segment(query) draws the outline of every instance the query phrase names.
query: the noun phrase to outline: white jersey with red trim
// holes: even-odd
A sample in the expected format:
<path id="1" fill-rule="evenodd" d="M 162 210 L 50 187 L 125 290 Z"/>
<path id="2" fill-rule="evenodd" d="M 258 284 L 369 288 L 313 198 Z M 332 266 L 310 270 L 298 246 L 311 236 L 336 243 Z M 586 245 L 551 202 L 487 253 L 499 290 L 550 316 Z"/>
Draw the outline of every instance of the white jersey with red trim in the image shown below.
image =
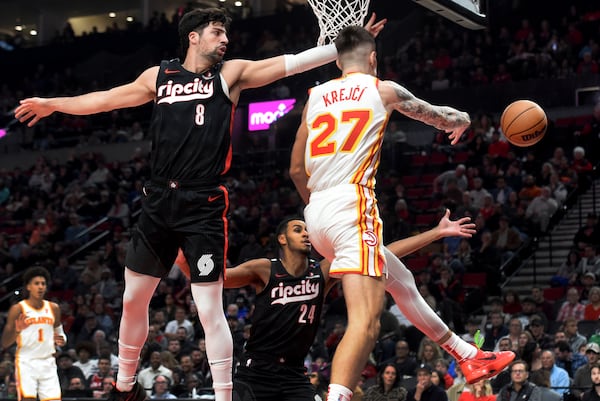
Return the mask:
<path id="1" fill-rule="evenodd" d="M 380 96 L 377 86 L 379 82 L 377 78 L 371 75 L 360 73 L 352 73 L 312 88 L 309 96 L 306 120 L 308 131 L 308 137 L 305 152 L 305 168 L 309 177 L 307 186 L 311 193 L 344 184 L 356 184 L 373 189 L 375 185 L 375 175 L 379 164 L 380 154 L 385 129 L 389 116 Z"/>
<path id="2" fill-rule="evenodd" d="M 26 316 L 25 322 L 29 325 L 17 335 L 17 345 L 16 358 L 39 359 L 51 358 L 55 352 L 54 337 L 54 329 L 55 317 L 49 301 L 43 300 L 43 306 L 39 309 L 32 308 L 25 300 L 18 302 L 23 312 Z"/>

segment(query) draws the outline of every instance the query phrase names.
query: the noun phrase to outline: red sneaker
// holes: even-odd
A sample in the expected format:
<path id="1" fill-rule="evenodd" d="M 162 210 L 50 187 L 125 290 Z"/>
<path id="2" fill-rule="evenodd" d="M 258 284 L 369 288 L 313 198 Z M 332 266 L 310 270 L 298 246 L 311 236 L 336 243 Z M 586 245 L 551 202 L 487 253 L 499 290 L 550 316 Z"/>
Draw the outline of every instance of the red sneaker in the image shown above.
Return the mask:
<path id="1" fill-rule="evenodd" d="M 468 384 L 472 384 L 481 380 L 493 377 L 500 373 L 502 370 L 514 360 L 515 355 L 512 351 L 490 352 L 478 350 L 477 355 L 471 359 L 465 359 L 459 362 L 460 368 Z"/>

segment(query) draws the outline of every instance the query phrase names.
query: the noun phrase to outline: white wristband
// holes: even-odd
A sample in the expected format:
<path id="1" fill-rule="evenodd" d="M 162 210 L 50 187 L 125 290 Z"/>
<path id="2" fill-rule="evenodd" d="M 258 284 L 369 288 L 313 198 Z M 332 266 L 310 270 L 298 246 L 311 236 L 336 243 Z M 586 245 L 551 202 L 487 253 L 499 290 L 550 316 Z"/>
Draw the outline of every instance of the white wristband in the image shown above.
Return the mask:
<path id="1" fill-rule="evenodd" d="M 54 334 L 61 335 L 65 342 L 67 341 L 67 337 L 65 332 L 64 332 L 62 324 L 54 328 Z"/>
<path id="2" fill-rule="evenodd" d="M 337 58 L 337 51 L 335 45 L 332 43 L 327 45 L 315 47 L 294 55 L 288 54 L 284 55 L 285 65 L 285 72 L 286 76 L 292 75 L 312 69 L 326 64 L 333 61 Z"/>

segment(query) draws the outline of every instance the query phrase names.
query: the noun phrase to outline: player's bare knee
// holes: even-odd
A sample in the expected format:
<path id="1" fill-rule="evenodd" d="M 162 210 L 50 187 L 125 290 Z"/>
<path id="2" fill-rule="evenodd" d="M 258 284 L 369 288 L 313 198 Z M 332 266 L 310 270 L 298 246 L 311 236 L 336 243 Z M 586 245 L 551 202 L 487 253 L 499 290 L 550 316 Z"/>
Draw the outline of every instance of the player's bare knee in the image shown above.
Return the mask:
<path id="1" fill-rule="evenodd" d="M 377 339 L 378 338 L 381 326 L 379 318 L 375 319 L 377 320 L 371 320 L 366 332 L 365 332 L 368 337 L 368 339 L 374 343 Z"/>

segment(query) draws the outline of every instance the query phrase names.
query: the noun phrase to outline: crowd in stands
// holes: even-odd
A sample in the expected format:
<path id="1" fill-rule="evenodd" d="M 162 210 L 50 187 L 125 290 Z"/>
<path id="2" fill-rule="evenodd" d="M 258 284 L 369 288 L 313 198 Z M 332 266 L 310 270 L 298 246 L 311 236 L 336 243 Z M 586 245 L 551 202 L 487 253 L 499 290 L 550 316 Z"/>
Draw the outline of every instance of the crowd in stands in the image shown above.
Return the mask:
<path id="1" fill-rule="evenodd" d="M 416 151 L 403 141 L 387 143 L 378 180 L 378 196 L 386 243 L 435 226 L 447 207 L 454 217 L 471 216 L 478 230 L 472 239 L 447 238 L 422 253 L 406 259 L 427 302 L 464 338 L 477 343 L 477 330 L 484 334 L 483 350 L 514 350 L 524 363 L 490 381 L 466 386 L 459 370 L 435 343 L 423 338 L 391 302 L 382 317 L 382 332 L 371 362 L 363 371 L 364 400 L 376 400 L 378 393 L 414 396 L 415 377 L 426 375 L 453 400 L 467 400 L 460 394 L 497 395 L 516 370 L 531 370 L 530 380 L 539 386 L 576 395 L 591 384 L 589 371 L 600 355 L 600 333 L 596 333 L 600 311 L 600 221 L 592 212 L 573 239 L 573 249 L 550 282 L 543 285 L 566 288 L 566 298 L 553 302 L 544 299 L 543 287 L 534 287 L 523 300 L 514 292 L 502 292 L 500 266 L 514 258 L 533 238 L 544 235 L 555 222 L 551 219 L 573 193 L 582 193 L 592 184 L 594 166 L 599 164 L 600 106 L 592 116 L 573 128 L 573 141 L 564 146 L 538 147 L 536 151 L 518 150 L 505 143 L 490 112 L 473 116 L 473 124 L 457 147 L 450 147 L 443 133 L 436 133 L 430 146 Z M 10 296 L 9 279 L 36 262 L 47 266 L 52 274 L 48 297 L 59 303 L 68 343 L 57 356 L 63 396 L 104 398 L 110 390 L 117 363 L 115 354 L 123 285 L 124 255 L 148 171 L 147 155 L 139 149 L 129 160 L 107 163 L 104 155 L 80 150 L 85 143 L 142 140 L 149 110 L 143 109 L 86 117 L 55 115 L 33 130 L 15 126 L 26 138 L 25 147 L 44 149 L 68 145 L 74 147 L 68 160 L 49 160 L 40 156 L 34 166 L 0 170 L 0 296 Z M 586 16 L 573 9 L 556 20 L 522 21 L 519 27 L 503 27 L 494 32 L 458 34 L 459 29 L 435 17 L 436 31 L 428 24 L 403 48 L 384 59 L 382 74 L 418 88 L 485 84 L 492 81 L 521 80 L 542 75 L 557 78 L 586 71 L 597 75 L 598 47 Z M 151 303 L 151 324 L 138 378 L 150 395 L 168 399 L 167 392 L 181 398 L 198 398 L 211 384 L 203 333 L 186 281 L 175 266 L 168 278 L 162 281 Z M 229 265 L 235 265 L 252 258 L 277 256 L 273 238 L 276 225 L 286 216 L 302 214 L 303 205 L 284 166 L 255 169 L 242 164 L 233 169 L 223 180 L 230 193 Z M 305 363 L 312 382 L 321 390 L 326 388 L 331 357 L 345 329 L 340 289 L 336 288 L 328 295 L 323 329 Z M 2 85 L 1 111 L 9 111 L 23 95 L 73 94 L 92 90 L 71 71 L 59 73 L 40 65 L 33 76 Z M 261 57 L 310 47 L 314 41 L 309 31 L 247 32 L 231 31 L 229 56 Z M 224 291 L 224 311 L 233 334 L 235 356 L 239 356 L 252 323 L 253 293 L 245 288 Z M 0 362 L 0 398 L 14 395 L 13 354 L 9 348 Z M 473 302 L 461 279 L 468 273 L 486 273 L 485 288 Z M 158 31 L 172 29 L 174 22 L 158 15 L 146 29 Z M 100 246 L 79 250 L 100 232 L 108 232 Z M 388 137 L 402 137 L 390 123 Z M 483 313 L 482 319 L 468 319 L 467 312 Z M 76 42 L 91 38 L 62 37 L 61 41 Z"/>

